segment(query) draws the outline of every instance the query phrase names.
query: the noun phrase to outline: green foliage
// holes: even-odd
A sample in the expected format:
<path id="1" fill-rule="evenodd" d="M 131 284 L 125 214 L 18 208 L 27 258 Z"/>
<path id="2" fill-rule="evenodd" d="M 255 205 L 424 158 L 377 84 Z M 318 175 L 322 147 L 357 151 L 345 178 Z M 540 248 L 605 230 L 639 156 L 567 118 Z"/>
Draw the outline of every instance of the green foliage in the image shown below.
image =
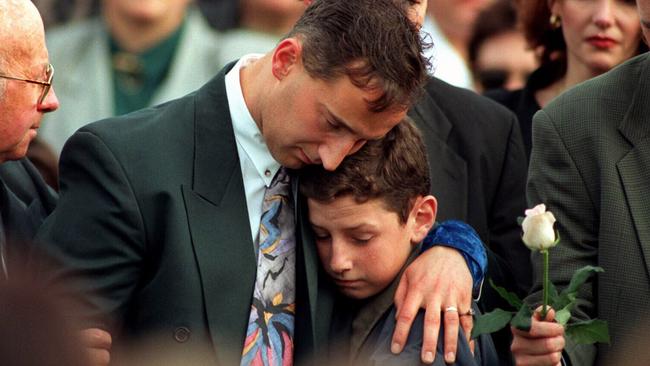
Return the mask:
<path id="1" fill-rule="evenodd" d="M 562 291 L 563 295 L 565 293 L 569 294 L 573 293 L 577 293 L 579 289 L 586 281 L 592 274 L 604 272 L 604 269 L 600 267 L 590 266 L 585 266 L 576 271 L 573 275 L 569 285 L 566 289 Z"/>
<path id="2" fill-rule="evenodd" d="M 607 324 L 605 321 L 597 319 L 592 319 L 587 321 L 583 321 L 568 325 L 565 330 L 565 335 L 577 344 L 592 344 L 597 342 L 610 344 L 610 338 Z"/>
<path id="3" fill-rule="evenodd" d="M 578 290 L 592 274 L 604 272 L 601 267 L 585 266 L 574 273 L 569 285 L 559 293 L 553 284 L 548 281 L 549 305 L 556 310 L 555 321 L 565 326 L 565 336 L 578 344 L 590 344 L 598 342 L 609 343 L 610 339 L 606 321 L 595 319 L 568 324 L 571 318 L 571 312 L 576 302 Z M 489 283 L 513 308 L 519 309 L 517 313 L 500 309 L 476 317 L 474 327 L 472 331 L 472 339 L 480 335 L 496 332 L 510 323 L 515 328 L 526 331 L 530 330 L 533 310 L 514 293 L 498 286 L 490 279 Z"/>
<path id="4" fill-rule="evenodd" d="M 513 318 L 510 324 L 517 329 L 525 331 L 529 331 L 531 327 L 531 318 L 533 314 L 531 309 L 527 304 L 523 304 L 517 313 Z"/>
<path id="5" fill-rule="evenodd" d="M 568 309 L 568 306 L 560 310 L 556 311 L 555 318 L 556 322 L 564 326 L 569 321 L 571 317 L 571 313 L 569 307 Z"/>
<path id="6" fill-rule="evenodd" d="M 475 320 L 474 325 L 472 329 L 471 337 L 475 338 L 483 334 L 487 334 L 495 332 L 501 329 L 507 325 L 515 313 L 496 308 L 494 311 L 478 316 Z"/>
<path id="7" fill-rule="evenodd" d="M 523 301 L 514 293 L 509 291 L 502 287 L 498 286 L 489 278 L 489 282 L 492 288 L 496 290 L 502 298 L 506 300 L 514 309 L 518 309 L 522 307 Z"/>

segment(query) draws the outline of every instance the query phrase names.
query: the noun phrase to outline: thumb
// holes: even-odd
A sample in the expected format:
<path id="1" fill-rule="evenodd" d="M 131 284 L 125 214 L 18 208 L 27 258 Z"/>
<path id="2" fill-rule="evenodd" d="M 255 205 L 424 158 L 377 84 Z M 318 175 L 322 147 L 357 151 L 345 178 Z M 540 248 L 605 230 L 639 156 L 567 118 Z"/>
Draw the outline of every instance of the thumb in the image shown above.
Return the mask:
<path id="1" fill-rule="evenodd" d="M 555 311 L 552 307 L 547 307 L 547 313 L 545 318 L 542 318 L 542 312 L 543 306 L 540 306 L 535 310 L 534 314 L 534 318 L 539 321 L 546 321 L 551 322 L 555 320 Z"/>

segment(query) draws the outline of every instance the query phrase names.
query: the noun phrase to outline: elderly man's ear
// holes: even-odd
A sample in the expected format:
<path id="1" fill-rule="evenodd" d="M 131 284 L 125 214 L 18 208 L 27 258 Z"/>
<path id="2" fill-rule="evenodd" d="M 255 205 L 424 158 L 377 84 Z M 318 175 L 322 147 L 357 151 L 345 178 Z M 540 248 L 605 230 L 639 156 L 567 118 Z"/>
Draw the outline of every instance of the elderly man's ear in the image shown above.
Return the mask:
<path id="1" fill-rule="evenodd" d="M 305 6 L 309 6 L 313 1 L 314 0 L 302 0 L 305 5 Z"/>

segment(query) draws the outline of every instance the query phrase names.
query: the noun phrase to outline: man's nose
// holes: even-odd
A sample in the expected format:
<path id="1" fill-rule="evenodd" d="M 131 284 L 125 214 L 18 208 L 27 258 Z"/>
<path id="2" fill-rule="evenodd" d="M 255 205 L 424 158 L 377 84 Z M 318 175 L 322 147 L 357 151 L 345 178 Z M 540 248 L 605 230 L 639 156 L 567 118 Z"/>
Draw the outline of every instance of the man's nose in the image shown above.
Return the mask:
<path id="1" fill-rule="evenodd" d="M 47 113 L 52 112 L 58 109 L 59 107 L 59 101 L 56 95 L 56 93 L 53 86 L 52 86 L 43 102 L 38 106 L 38 110 L 44 113 Z"/>
<path id="2" fill-rule="evenodd" d="M 356 152 L 366 141 L 357 139 L 353 136 L 347 136 L 345 137 L 339 137 L 335 139 L 332 139 L 321 145 L 318 150 L 319 156 L 322 162 L 324 169 L 331 171 L 335 170 L 346 156 Z"/>

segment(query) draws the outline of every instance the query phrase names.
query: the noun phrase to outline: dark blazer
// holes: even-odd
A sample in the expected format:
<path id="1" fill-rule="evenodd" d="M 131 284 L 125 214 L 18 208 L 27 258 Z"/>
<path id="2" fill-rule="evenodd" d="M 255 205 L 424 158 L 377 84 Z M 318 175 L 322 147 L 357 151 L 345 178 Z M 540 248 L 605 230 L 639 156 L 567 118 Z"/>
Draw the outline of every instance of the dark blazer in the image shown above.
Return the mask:
<path id="1" fill-rule="evenodd" d="M 432 193 L 438 200 L 438 220 L 456 219 L 467 222 L 476 230 L 488 249 L 488 277 L 498 284 L 523 296 L 528 292 L 531 279 L 529 251 L 521 241 L 521 231 L 516 218 L 523 215 L 526 207 L 525 192 L 527 161 L 517 120 L 511 112 L 499 104 L 468 90 L 455 87 L 433 77 L 426 86 L 426 92 L 410 113 L 423 134 L 427 149 L 432 181 Z M 489 311 L 497 307 L 508 308 L 508 304 L 486 283 L 479 303 L 483 311 Z M 495 340 L 495 344 L 506 365 L 509 361 L 510 332 L 505 330 Z"/>
<path id="2" fill-rule="evenodd" d="M 561 243 L 550 253 L 550 277 L 557 287 L 567 286 L 574 270 L 585 265 L 600 265 L 605 271 L 589 281 L 579 294 L 580 304 L 576 309 L 575 320 L 596 317 L 608 321 L 612 346 L 604 345 L 575 347 L 572 343 L 565 346 L 573 365 L 612 365 L 623 364 L 606 358 L 614 352 L 620 354 L 638 354 L 640 345 L 647 345 L 647 330 L 641 327 L 643 321 L 647 321 L 650 293 L 650 170 L 650 54 L 645 54 L 630 60 L 607 73 L 577 86 L 557 98 L 535 115 L 533 126 L 533 142 L 528 185 L 528 198 L 531 203 L 544 202 L 557 219 L 556 228 L 560 231 Z M 536 289 L 540 290 L 541 274 L 536 255 L 534 259 Z M 637 347 L 626 347 L 624 342 L 637 343 Z"/>
<path id="3" fill-rule="evenodd" d="M 256 272 L 256 259 L 252 242 L 240 167 L 226 96 L 224 77 L 231 64 L 195 93 L 159 106 L 91 124 L 79 130 L 66 144 L 60 162 L 61 197 L 56 210 L 44 224 L 37 237 L 52 257 L 66 267 L 58 269 L 42 268 L 45 278 L 55 282 L 67 282 L 73 286 L 72 295 L 82 295 L 85 313 L 93 319 L 101 319 L 100 326 L 108 326 L 115 337 L 116 353 L 129 337 L 160 336 L 159 349 L 182 352 L 192 349 L 201 350 L 214 357 L 219 365 L 239 365 L 247 326 Z M 318 291 L 319 279 L 317 256 L 313 243 L 298 239 L 295 355 L 298 365 L 326 340 L 331 306 L 327 291 Z M 298 238 L 305 232 L 299 224 Z"/>
<path id="4" fill-rule="evenodd" d="M 47 186 L 34 166 L 26 158 L 16 161 L 10 161 L 0 164 L 0 245 L 1 251 L 5 256 L 5 261 L 9 274 L 23 268 L 33 237 L 44 219 L 54 208 L 57 198 L 55 192 Z M 0 278 L 2 278 L 4 270 L 0 268 Z"/>
<path id="5" fill-rule="evenodd" d="M 471 91 L 452 86 L 433 77 L 426 85 L 426 93 L 409 113 L 422 132 L 427 149 L 432 181 L 432 192 L 438 200 L 438 221 L 453 219 L 465 221 L 473 227 L 490 250 L 488 254 L 488 276 L 512 290 L 516 289 L 521 293 L 527 292 L 530 281 L 529 250 L 521 243 L 521 231 L 516 218 L 523 215 L 526 206 L 525 191 L 527 163 L 517 122 L 513 114 L 502 106 Z M 483 300 L 488 300 L 490 291 L 489 286 L 484 286 Z"/>

